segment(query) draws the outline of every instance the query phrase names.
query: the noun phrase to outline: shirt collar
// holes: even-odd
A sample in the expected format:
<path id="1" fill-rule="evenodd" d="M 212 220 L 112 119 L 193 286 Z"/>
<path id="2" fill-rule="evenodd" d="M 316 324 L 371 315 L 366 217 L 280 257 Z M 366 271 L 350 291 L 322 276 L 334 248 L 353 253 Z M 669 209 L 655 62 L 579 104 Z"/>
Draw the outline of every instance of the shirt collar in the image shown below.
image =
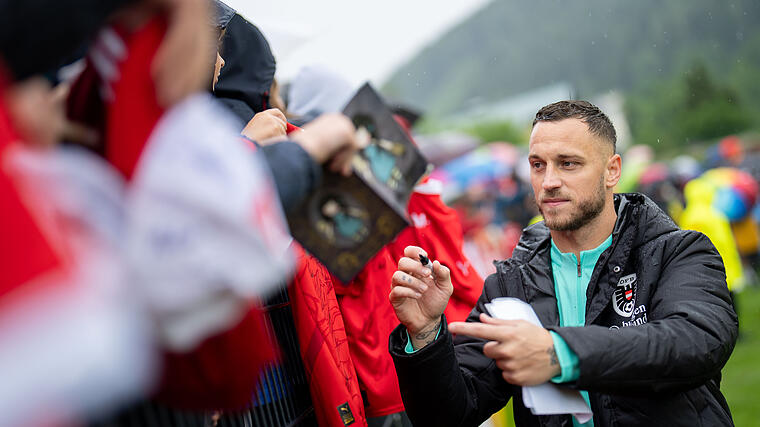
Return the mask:
<path id="1" fill-rule="evenodd" d="M 594 260 L 594 265 L 601 254 L 603 252 L 612 244 L 612 234 L 610 234 L 605 241 L 595 248 L 585 251 L 580 252 L 581 261 L 590 260 Z M 572 258 L 575 262 L 575 254 L 571 252 L 565 253 L 561 252 L 555 244 L 554 240 L 551 239 L 551 259 L 558 261 L 563 258 Z"/>

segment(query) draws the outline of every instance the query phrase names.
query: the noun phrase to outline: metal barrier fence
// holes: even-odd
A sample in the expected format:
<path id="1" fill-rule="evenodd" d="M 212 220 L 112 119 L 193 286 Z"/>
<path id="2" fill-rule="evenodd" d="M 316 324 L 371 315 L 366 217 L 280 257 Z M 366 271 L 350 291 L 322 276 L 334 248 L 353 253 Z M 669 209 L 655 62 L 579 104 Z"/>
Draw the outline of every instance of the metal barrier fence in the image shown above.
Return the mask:
<path id="1" fill-rule="evenodd" d="M 272 328 L 267 331 L 280 344 L 281 354 L 280 363 L 268 367 L 261 376 L 257 390 L 249 407 L 241 412 L 230 413 L 181 411 L 163 406 L 153 401 L 140 402 L 105 420 L 90 423 L 90 427 L 284 427 L 309 427 L 317 425 L 309 390 L 309 386 L 301 358 L 290 301 L 286 290 L 282 290 L 268 300 L 265 309 L 271 321 Z"/>

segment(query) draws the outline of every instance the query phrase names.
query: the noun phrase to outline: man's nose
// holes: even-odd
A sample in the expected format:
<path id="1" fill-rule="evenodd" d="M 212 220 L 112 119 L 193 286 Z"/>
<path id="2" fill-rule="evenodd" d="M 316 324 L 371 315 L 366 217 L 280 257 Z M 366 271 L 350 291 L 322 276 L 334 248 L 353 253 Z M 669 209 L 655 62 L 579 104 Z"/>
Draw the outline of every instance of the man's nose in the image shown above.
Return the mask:
<path id="1" fill-rule="evenodd" d="M 562 183 L 558 173 L 553 166 L 547 164 L 546 170 L 543 177 L 542 186 L 543 190 L 547 191 L 555 189 L 560 187 Z"/>

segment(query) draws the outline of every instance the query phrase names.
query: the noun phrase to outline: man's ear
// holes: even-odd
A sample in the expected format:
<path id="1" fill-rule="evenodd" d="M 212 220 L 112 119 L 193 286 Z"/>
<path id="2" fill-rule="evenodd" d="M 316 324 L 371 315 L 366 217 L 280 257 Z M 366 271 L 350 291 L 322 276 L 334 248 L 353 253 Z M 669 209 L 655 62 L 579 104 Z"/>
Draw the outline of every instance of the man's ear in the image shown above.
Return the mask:
<path id="1" fill-rule="evenodd" d="M 605 183 L 607 188 L 613 188 L 616 186 L 620 179 L 622 171 L 622 159 L 619 154 L 615 154 L 608 159 L 605 172 Z"/>

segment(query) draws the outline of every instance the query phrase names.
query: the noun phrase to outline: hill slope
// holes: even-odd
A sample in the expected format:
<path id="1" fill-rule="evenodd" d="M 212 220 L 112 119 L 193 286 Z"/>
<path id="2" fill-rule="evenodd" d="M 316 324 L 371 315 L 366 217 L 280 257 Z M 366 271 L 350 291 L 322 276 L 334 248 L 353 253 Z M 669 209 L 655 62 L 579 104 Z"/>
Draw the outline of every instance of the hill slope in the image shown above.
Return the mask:
<path id="1" fill-rule="evenodd" d="M 587 97 L 612 88 L 627 90 L 644 87 L 655 81 L 671 77 L 699 58 L 719 78 L 729 74 L 743 60 L 753 67 L 760 67 L 760 55 L 753 55 L 751 45 L 760 49 L 760 2 L 755 0 L 691 0 L 665 2 L 660 0 L 496 0 L 436 41 L 408 63 L 399 68 L 383 87 L 385 94 L 423 108 L 431 115 L 442 115 L 474 103 L 491 101 L 557 82 L 569 82 L 577 88 L 579 97 Z"/>

